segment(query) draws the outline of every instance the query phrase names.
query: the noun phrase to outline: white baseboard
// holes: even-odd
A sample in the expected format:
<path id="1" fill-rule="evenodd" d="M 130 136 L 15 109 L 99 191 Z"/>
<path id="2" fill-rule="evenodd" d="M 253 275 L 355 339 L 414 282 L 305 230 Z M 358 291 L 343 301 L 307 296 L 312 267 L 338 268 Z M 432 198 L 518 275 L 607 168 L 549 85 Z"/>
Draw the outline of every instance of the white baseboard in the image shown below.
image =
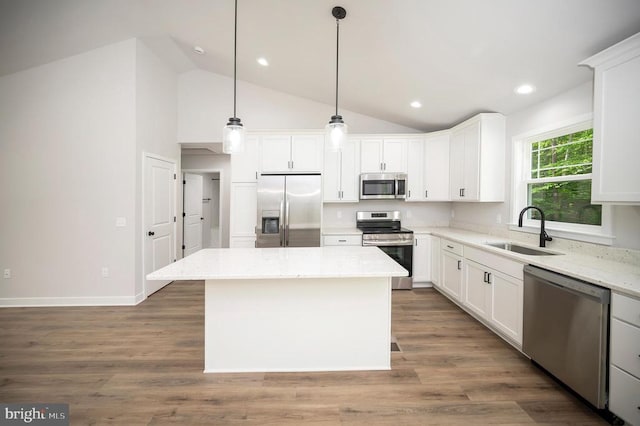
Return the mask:
<path id="1" fill-rule="evenodd" d="M 433 284 L 430 282 L 414 282 L 413 284 L 413 288 L 429 288 L 433 287 Z"/>
<path id="2" fill-rule="evenodd" d="M 5 307 L 52 307 L 75 306 L 132 306 L 137 304 L 144 300 L 144 295 L 140 294 L 135 296 L 85 297 L 45 297 L 23 298 L 0 298 L 0 308 Z"/>

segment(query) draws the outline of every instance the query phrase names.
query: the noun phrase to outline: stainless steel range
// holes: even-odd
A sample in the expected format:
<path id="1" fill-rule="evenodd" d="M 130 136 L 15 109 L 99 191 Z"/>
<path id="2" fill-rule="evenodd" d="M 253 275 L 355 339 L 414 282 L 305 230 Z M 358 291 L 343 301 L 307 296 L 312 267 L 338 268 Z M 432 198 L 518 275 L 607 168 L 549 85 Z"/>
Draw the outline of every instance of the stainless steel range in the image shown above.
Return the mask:
<path id="1" fill-rule="evenodd" d="M 401 227 L 400 215 L 399 211 L 366 212 L 362 211 L 357 213 L 356 218 L 356 227 L 363 231 L 362 246 L 377 246 L 402 266 L 409 272 L 409 277 L 394 277 L 392 280 L 392 289 L 412 289 L 412 261 L 414 237 L 412 231 Z"/>

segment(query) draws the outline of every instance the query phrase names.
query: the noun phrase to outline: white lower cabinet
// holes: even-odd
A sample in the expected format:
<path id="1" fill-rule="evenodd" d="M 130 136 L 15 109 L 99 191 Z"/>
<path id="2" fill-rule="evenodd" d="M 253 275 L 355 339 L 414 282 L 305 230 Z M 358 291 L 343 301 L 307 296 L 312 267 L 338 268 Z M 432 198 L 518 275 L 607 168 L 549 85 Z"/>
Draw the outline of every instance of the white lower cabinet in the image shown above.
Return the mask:
<path id="1" fill-rule="evenodd" d="M 441 239 L 441 257 L 440 280 L 440 288 L 458 302 L 462 302 L 462 292 L 463 276 L 462 272 L 463 256 L 463 247 L 460 243 L 455 243 L 449 240 Z"/>
<path id="2" fill-rule="evenodd" d="M 640 300 L 613 292 L 611 306 L 610 353 L 609 410 L 616 415 L 632 425 L 640 425 Z"/>
<path id="3" fill-rule="evenodd" d="M 412 274 L 414 283 L 426 283 L 431 281 L 431 235 L 427 234 L 420 234 L 416 233 L 414 236 L 414 242 L 412 264 Z"/>
<path id="4" fill-rule="evenodd" d="M 440 275 L 440 265 L 441 261 L 440 244 L 441 240 L 440 237 L 435 236 L 431 236 L 431 281 L 435 286 L 439 287 L 441 282 Z"/>
<path id="5" fill-rule="evenodd" d="M 464 305 L 496 331 L 518 345 L 522 345 L 523 290 L 523 264 L 471 247 L 465 247 L 464 276 Z"/>

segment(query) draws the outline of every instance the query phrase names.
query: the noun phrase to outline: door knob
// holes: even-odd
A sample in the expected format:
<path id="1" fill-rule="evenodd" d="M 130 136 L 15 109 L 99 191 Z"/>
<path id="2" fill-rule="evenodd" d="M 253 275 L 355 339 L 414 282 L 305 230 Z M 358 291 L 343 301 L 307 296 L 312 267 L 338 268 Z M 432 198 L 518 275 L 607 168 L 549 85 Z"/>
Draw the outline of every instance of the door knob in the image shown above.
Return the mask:
<path id="1" fill-rule="evenodd" d="M 151 236 L 155 235 L 155 232 L 151 231 L 150 232 L 149 230 L 148 235 Z"/>

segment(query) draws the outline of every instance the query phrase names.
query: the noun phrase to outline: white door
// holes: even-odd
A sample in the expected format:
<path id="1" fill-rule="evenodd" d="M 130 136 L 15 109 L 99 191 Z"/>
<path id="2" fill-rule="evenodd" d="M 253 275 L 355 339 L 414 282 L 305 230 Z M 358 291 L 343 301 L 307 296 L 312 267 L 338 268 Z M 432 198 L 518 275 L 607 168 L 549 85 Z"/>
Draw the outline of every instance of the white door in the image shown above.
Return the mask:
<path id="1" fill-rule="evenodd" d="M 423 184 L 424 166 L 424 140 L 410 140 L 408 143 L 408 162 L 407 166 L 408 180 L 408 188 L 406 201 L 423 201 L 425 193 Z"/>
<path id="2" fill-rule="evenodd" d="M 413 259 L 413 266 L 412 273 L 414 282 L 427 282 L 431 281 L 431 235 L 422 235 L 416 234 L 414 236 Z"/>
<path id="3" fill-rule="evenodd" d="M 481 265 L 467 259 L 464 265 L 464 271 L 465 291 L 463 303 L 468 307 L 477 313 L 483 318 L 487 319 L 490 317 L 491 291 L 491 285 L 488 281 L 488 272 Z"/>
<path id="4" fill-rule="evenodd" d="M 368 140 L 362 140 L 360 148 L 361 156 L 361 173 L 377 173 L 382 172 L 383 167 L 382 162 L 382 147 L 383 141 L 380 139 L 372 139 Z"/>
<path id="5" fill-rule="evenodd" d="M 462 258 L 446 251 L 441 251 L 441 268 L 440 268 L 442 288 L 448 293 L 453 296 L 455 300 L 462 301 Z"/>
<path id="6" fill-rule="evenodd" d="M 292 170 L 299 172 L 322 172 L 323 156 L 323 147 L 324 135 L 297 135 L 291 137 L 291 152 Z"/>
<path id="7" fill-rule="evenodd" d="M 424 187 L 425 191 L 424 196 L 427 201 L 446 201 L 450 200 L 449 184 L 449 135 L 445 134 L 431 138 L 427 138 L 424 145 Z M 411 175 L 408 180 L 411 182 Z"/>
<path id="8" fill-rule="evenodd" d="M 342 149 L 340 155 L 341 161 L 340 165 L 341 169 L 340 173 L 341 177 L 340 183 L 341 189 L 341 201 L 359 202 L 359 175 L 360 167 L 359 163 L 360 159 L 360 155 L 359 151 L 360 147 L 359 141 L 355 140 L 348 140 Z"/>
<path id="9" fill-rule="evenodd" d="M 144 186 L 143 190 L 144 206 L 144 226 L 143 230 L 145 234 L 144 247 L 144 276 L 167 265 L 175 260 L 175 179 L 176 167 L 175 163 L 147 156 L 144 163 Z M 166 285 L 171 281 L 149 281 L 144 278 L 144 292 L 147 297 Z"/>
<path id="10" fill-rule="evenodd" d="M 203 177 L 200 175 L 185 173 L 183 178 L 184 210 L 184 219 L 183 244 L 184 248 L 183 255 L 185 257 L 202 249 L 203 204 Z"/>
<path id="11" fill-rule="evenodd" d="M 341 152 L 333 152 L 327 149 L 324 154 L 324 167 L 322 179 L 323 181 L 323 202 L 335 202 L 341 200 Z"/>
<path id="12" fill-rule="evenodd" d="M 385 139 L 383 149 L 383 172 L 398 172 L 407 173 L 407 140 L 403 139 Z"/>

